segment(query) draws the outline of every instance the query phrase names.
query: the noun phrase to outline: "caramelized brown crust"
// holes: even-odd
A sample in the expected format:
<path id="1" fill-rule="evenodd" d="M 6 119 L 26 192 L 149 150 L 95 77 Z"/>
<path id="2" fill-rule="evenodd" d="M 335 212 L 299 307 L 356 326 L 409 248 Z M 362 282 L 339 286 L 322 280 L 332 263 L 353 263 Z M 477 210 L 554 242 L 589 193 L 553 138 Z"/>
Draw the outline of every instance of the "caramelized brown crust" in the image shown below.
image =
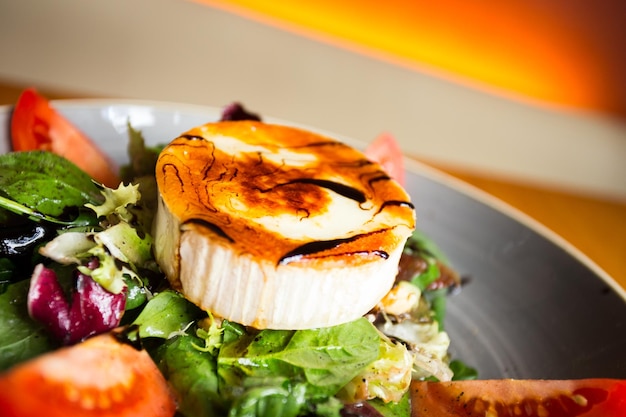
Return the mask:
<path id="1" fill-rule="evenodd" d="M 309 266 L 318 262 L 327 263 L 351 261 L 357 264 L 384 257 L 404 242 L 407 233 L 392 233 L 397 226 L 414 229 L 414 210 L 407 194 L 397 183 L 388 177 L 379 165 L 370 161 L 360 152 L 340 142 L 299 129 L 250 121 L 212 123 L 192 129 L 169 144 L 159 156 L 156 176 L 161 196 L 169 211 L 180 220 L 182 229 L 192 228 L 233 246 L 238 253 L 250 255 L 277 265 L 286 264 Z M 363 220 L 353 228 L 349 207 Z"/>

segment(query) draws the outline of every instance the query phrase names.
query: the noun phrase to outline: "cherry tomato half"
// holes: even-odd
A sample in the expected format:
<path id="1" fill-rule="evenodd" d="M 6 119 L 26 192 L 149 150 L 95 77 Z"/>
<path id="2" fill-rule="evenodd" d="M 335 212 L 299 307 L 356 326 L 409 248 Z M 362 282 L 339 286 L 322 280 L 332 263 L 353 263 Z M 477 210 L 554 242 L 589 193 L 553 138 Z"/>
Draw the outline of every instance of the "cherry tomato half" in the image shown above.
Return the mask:
<path id="1" fill-rule="evenodd" d="M 45 150 L 53 152 L 66 158 L 81 168 L 99 182 L 110 187 L 115 187 L 119 186 L 118 168 L 93 142 L 64 117 L 42 96 L 36 90 L 31 88 L 23 91 L 14 108 L 11 123 L 12 146 L 14 151 Z"/>
<path id="2" fill-rule="evenodd" d="M 146 351 L 138 350 L 128 344 L 120 343 L 112 334 L 108 333 L 89 339 L 82 343 L 46 354 L 12 368 L 0 376 L 0 415 L 4 417 L 134 417 L 139 416 L 170 417 L 175 414 L 176 404 L 164 378 Z"/>
<path id="3" fill-rule="evenodd" d="M 388 133 L 382 133 L 373 140 L 365 150 L 365 153 L 368 158 L 380 164 L 384 168 L 388 175 L 402 185 L 404 185 L 405 173 L 403 157 L 401 149 L 398 143 L 392 135 Z"/>
<path id="4" fill-rule="evenodd" d="M 512 416 L 529 417 L 611 417 L 626 416 L 626 380 L 603 379 L 555 380 L 522 380 L 504 379 L 502 380 L 476 380 L 445 382 L 414 382 L 411 387 L 412 415 L 434 417 L 448 416 L 463 417 Z"/>

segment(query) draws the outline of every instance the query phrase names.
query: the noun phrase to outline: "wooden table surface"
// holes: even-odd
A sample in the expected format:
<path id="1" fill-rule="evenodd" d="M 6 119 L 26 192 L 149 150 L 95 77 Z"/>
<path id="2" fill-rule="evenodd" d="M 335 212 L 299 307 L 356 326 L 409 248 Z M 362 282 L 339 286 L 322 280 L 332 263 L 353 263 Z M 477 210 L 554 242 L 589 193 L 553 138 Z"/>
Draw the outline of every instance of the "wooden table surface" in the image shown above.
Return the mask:
<path id="1" fill-rule="evenodd" d="M 540 185 L 521 182 L 468 171 L 456 167 L 430 163 L 433 166 L 485 191 L 527 214 L 572 244 L 611 276 L 626 290 L 626 202 L 612 200 L 555 189 Z M 23 86 L 0 80 L 0 105 L 15 103 Z M 51 99 L 70 98 L 86 98 L 78 92 L 62 92 L 44 90 L 44 94 Z"/>

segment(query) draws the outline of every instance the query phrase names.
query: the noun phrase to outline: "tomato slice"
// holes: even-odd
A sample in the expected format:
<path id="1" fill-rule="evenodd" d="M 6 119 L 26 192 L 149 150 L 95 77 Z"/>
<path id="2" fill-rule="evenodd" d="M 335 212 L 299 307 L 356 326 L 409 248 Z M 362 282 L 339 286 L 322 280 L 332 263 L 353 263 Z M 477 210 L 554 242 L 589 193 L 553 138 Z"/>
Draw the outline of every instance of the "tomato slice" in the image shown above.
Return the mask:
<path id="1" fill-rule="evenodd" d="M 384 168 L 388 175 L 402 185 L 404 185 L 405 177 L 405 171 L 403 157 L 401 149 L 395 138 L 389 133 L 385 132 L 376 137 L 369 145 L 365 151 L 366 156 L 370 159 L 380 164 Z"/>
<path id="2" fill-rule="evenodd" d="M 414 382 L 411 387 L 412 415 L 434 417 L 448 416 L 463 417 L 511 416 L 530 417 L 609 417 L 626 416 L 626 380 L 606 379 L 554 380 L 522 380 L 504 379 L 502 380 L 480 380 L 445 382 Z"/>
<path id="3" fill-rule="evenodd" d="M 134 417 L 139 416 L 170 417 L 175 414 L 176 404 L 164 378 L 146 351 L 138 350 L 128 344 L 120 343 L 112 334 L 107 333 L 70 347 L 61 349 L 16 366 L 0 376 L 0 414 L 4 417 L 89 417 Z"/>
<path id="4" fill-rule="evenodd" d="M 118 170 L 115 164 L 86 136 L 56 110 L 49 102 L 34 89 L 30 88 L 23 91 L 14 108 L 11 123 L 12 146 L 14 151 L 44 150 L 53 152 L 65 157 L 81 168 L 99 182 L 110 187 L 117 187 L 119 183 Z"/>

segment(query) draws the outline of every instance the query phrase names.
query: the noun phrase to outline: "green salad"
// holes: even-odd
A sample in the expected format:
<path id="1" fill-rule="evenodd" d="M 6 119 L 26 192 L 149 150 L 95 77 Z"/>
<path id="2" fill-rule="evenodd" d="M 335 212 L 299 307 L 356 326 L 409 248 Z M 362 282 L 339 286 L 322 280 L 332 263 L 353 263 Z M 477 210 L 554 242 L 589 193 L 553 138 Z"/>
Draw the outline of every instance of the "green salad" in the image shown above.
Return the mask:
<path id="1" fill-rule="evenodd" d="M 146 147 L 142 134 L 129 126 L 129 164 L 121 169 L 122 184 L 116 190 L 100 185 L 70 162 L 55 154 L 39 151 L 9 153 L 0 156 L 0 372 L 45 353 L 118 328 L 130 343 L 140 344 L 150 355 L 179 398 L 178 414 L 188 417 L 220 415 L 239 416 L 405 416 L 410 415 L 408 388 L 412 379 L 446 380 L 475 378 L 477 372 L 449 355 L 450 340 L 444 328 L 446 299 L 452 289 L 460 287 L 460 279 L 436 245 L 418 230 L 406 243 L 394 292 L 414 302 L 400 312 L 382 304 L 360 319 L 333 327 L 302 330 L 258 330 L 225 320 L 199 309 L 170 286 L 153 258 L 151 231 L 157 196 L 154 166 L 161 147 Z"/>

